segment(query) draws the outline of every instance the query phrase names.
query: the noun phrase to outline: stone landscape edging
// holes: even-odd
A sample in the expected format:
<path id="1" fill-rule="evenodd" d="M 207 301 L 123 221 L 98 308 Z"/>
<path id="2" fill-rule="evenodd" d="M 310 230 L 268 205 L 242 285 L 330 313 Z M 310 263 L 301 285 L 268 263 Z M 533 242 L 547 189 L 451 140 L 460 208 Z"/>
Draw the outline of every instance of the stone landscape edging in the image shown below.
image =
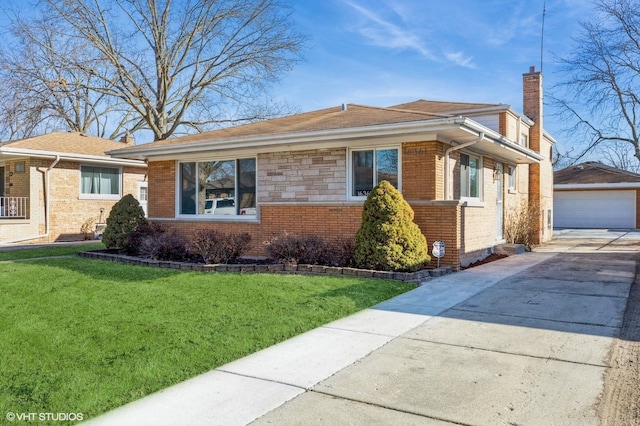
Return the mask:
<path id="1" fill-rule="evenodd" d="M 259 273 L 272 273 L 329 276 L 345 276 L 388 279 L 414 283 L 419 286 L 434 277 L 445 275 L 452 272 L 452 267 L 444 267 L 422 270 L 415 272 L 400 272 L 369 270 L 356 268 L 301 264 L 296 265 L 274 264 L 204 264 L 170 261 L 162 261 L 100 251 L 85 251 L 77 253 L 81 257 L 86 258 L 108 260 L 133 265 L 190 271 L 207 272 Z"/>

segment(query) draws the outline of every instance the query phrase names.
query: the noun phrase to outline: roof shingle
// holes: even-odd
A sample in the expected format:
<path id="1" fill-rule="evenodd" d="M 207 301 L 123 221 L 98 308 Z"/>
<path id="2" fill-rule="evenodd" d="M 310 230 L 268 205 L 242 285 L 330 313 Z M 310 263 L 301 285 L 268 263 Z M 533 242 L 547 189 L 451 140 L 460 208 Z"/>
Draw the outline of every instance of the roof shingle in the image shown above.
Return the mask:
<path id="1" fill-rule="evenodd" d="M 100 156 L 109 157 L 106 152 L 127 147 L 121 142 L 117 142 L 110 140 L 77 132 L 55 132 L 49 134 L 0 144 L 0 148 L 6 147 L 11 148 L 25 149 L 37 151 L 44 151 L 65 154 L 75 154 L 93 156 Z"/>

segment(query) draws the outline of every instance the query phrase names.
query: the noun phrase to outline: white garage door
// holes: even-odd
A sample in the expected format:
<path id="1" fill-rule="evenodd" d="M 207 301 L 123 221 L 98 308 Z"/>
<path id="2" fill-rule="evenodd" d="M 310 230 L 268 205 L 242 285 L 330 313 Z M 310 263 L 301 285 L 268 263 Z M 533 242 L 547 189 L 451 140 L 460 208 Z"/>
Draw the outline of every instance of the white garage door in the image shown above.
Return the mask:
<path id="1" fill-rule="evenodd" d="M 568 228 L 636 228 L 636 191 L 612 190 L 606 191 L 554 191 L 554 226 Z"/>

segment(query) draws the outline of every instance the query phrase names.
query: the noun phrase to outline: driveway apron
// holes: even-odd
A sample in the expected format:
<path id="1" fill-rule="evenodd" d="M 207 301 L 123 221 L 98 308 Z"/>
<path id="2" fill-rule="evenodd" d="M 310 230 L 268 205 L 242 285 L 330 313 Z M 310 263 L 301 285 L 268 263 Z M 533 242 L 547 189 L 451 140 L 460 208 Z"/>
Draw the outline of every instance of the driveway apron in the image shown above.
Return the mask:
<path id="1" fill-rule="evenodd" d="M 495 282 L 486 278 L 502 262 L 517 262 L 517 256 L 433 281 L 414 291 L 379 305 L 374 309 L 420 313 L 427 316 L 424 322 L 279 408 L 257 420 L 254 424 L 408 424 L 520 425 L 600 425 L 596 410 L 612 342 L 620 327 L 630 286 L 635 277 L 638 240 L 630 239 L 623 245 L 618 238 L 598 240 L 577 239 L 548 245 L 540 252 L 521 256 L 540 257 L 540 262 Z M 445 297 L 464 299 L 438 313 L 438 305 L 446 304 Z M 468 276 L 477 273 L 477 280 Z"/>

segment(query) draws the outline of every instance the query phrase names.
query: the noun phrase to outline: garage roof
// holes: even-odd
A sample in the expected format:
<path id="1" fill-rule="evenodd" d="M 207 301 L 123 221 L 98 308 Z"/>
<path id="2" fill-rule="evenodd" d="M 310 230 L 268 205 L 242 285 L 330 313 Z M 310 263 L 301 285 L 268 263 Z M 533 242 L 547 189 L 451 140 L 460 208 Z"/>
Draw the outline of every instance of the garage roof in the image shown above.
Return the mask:
<path id="1" fill-rule="evenodd" d="M 606 165 L 599 162 L 592 161 L 576 165 L 554 172 L 554 185 L 576 185 L 599 184 L 640 183 L 640 174 L 634 173 Z"/>

